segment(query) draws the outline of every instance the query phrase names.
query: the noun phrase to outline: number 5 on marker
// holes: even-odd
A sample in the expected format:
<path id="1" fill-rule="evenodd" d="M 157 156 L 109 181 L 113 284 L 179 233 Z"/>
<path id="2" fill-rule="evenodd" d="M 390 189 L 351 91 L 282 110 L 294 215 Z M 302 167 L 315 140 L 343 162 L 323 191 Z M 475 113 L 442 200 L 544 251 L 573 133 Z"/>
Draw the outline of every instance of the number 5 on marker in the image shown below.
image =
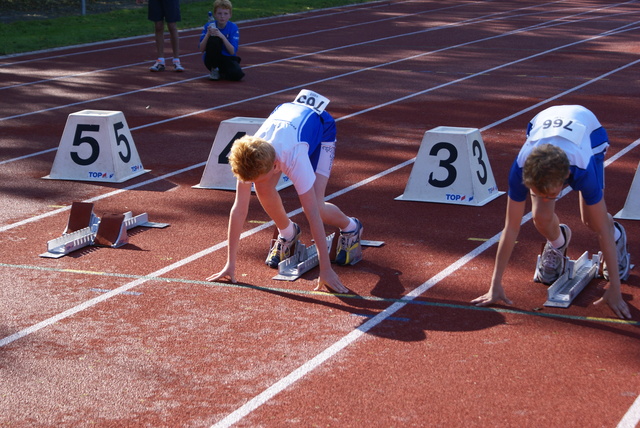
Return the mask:
<path id="1" fill-rule="evenodd" d="M 143 166 L 137 151 L 123 113 L 116 111 L 84 110 L 69 115 L 50 174 L 44 178 L 70 180 L 109 182 L 122 182 L 148 172 Z"/>

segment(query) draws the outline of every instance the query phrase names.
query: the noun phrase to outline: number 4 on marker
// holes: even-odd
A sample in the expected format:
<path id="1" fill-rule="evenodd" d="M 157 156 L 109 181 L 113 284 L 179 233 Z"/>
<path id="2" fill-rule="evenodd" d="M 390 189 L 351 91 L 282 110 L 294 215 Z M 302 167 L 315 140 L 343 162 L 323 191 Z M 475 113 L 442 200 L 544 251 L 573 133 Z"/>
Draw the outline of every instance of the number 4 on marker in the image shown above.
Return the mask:
<path id="1" fill-rule="evenodd" d="M 218 157 L 218 164 L 227 164 L 229 163 L 228 158 L 231 148 L 233 144 L 237 139 L 242 138 L 245 134 L 246 136 L 246 132 L 237 132 L 235 135 L 221 152 Z"/>

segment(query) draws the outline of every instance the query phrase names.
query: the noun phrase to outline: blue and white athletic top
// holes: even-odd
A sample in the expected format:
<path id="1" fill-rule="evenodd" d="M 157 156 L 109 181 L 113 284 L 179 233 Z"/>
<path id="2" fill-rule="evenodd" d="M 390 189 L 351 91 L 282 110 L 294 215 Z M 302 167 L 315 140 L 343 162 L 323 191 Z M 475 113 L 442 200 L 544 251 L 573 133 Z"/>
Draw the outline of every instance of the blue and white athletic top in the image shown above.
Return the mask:
<path id="1" fill-rule="evenodd" d="M 290 102 L 278 105 L 254 135 L 269 142 L 274 148 L 282 171 L 293 183 L 298 194 L 303 194 L 310 190 L 315 181 L 315 170 L 322 142 L 336 142 L 336 129 L 335 122 L 331 115 L 325 111 L 318 113 L 311 108 L 299 103 Z"/>
<path id="2" fill-rule="evenodd" d="M 527 138 L 511 168 L 509 176 L 509 197 L 513 200 L 519 202 L 524 201 L 529 193 L 529 189 L 523 184 L 522 171 L 525 161 L 535 146 L 546 144 L 552 144 L 562 149 L 567 155 L 570 165 L 570 175 L 566 182 L 573 189 L 581 192 L 587 204 L 592 205 L 599 202 L 603 196 L 604 179 L 603 174 L 603 166 L 604 156 L 609 145 L 606 131 L 592 112 L 580 105 L 565 105 L 551 107 L 541 112 L 529 123 L 527 131 Z"/>

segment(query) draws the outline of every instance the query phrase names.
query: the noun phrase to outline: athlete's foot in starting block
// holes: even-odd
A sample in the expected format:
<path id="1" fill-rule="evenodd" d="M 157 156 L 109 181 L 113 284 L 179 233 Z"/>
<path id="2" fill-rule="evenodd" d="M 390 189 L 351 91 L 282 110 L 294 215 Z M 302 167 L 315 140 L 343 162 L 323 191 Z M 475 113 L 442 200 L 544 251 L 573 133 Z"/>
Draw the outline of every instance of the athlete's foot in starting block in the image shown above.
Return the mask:
<path id="1" fill-rule="evenodd" d="M 560 228 L 565 240 L 564 244 L 559 248 L 555 248 L 551 246 L 550 242 L 546 242 L 536 264 L 536 271 L 534 277 L 534 282 L 540 282 L 547 285 L 551 285 L 564 274 L 567 268 L 569 260 L 566 256 L 568 246 L 571 239 L 571 231 L 568 226 L 561 224 Z"/>
<path id="2" fill-rule="evenodd" d="M 361 238 L 363 231 L 363 227 L 361 223 L 357 218 L 353 218 L 356 224 L 356 229 L 350 232 L 340 232 L 338 238 L 337 246 L 335 254 L 335 263 L 343 266 L 350 265 L 354 265 L 362 259 L 362 251 Z"/>
<path id="3" fill-rule="evenodd" d="M 293 223 L 295 233 L 293 238 L 288 240 L 280 236 L 277 229 L 274 230 L 274 236 L 272 240 L 272 245 L 268 255 L 264 263 L 272 268 L 277 269 L 280 263 L 295 256 L 298 251 L 298 247 L 300 246 L 299 238 L 301 234 L 301 230 L 297 224 Z"/>

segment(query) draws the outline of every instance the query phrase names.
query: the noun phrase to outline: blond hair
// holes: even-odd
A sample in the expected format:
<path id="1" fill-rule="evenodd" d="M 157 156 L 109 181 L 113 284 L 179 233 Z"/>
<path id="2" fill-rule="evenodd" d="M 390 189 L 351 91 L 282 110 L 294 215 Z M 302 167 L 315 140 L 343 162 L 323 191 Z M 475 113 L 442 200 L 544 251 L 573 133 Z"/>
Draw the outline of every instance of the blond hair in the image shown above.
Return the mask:
<path id="1" fill-rule="evenodd" d="M 563 185 L 569 174 L 570 164 L 566 153 L 560 148 L 551 144 L 544 144 L 534 148 L 525 161 L 523 168 L 523 179 L 524 185 L 528 188 L 534 188 L 540 192 L 545 194 Z"/>
<path id="2" fill-rule="evenodd" d="M 231 11 L 232 11 L 232 3 L 228 0 L 215 0 L 213 4 L 213 8 L 214 12 L 219 8 L 227 9 Z"/>
<path id="3" fill-rule="evenodd" d="M 229 156 L 229 163 L 234 176 L 241 181 L 248 182 L 253 181 L 260 176 L 272 170 L 274 166 L 276 158 L 276 152 L 272 145 L 262 138 L 246 135 L 234 141 Z"/>

